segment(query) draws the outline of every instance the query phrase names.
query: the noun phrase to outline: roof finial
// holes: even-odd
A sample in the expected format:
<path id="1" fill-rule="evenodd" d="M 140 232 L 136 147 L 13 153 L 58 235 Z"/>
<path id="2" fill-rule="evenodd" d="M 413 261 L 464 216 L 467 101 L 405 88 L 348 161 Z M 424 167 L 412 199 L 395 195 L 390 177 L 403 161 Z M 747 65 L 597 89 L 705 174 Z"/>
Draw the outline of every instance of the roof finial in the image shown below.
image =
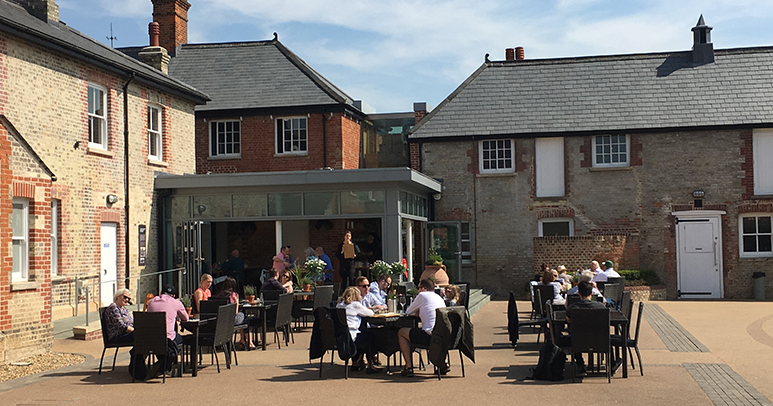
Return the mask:
<path id="1" fill-rule="evenodd" d="M 485 56 L 485 63 L 490 63 L 491 61 L 489 59 L 489 53 L 486 53 Z"/>
<path id="2" fill-rule="evenodd" d="M 703 15 L 701 14 L 696 26 L 692 28 L 694 38 L 692 55 L 694 63 L 701 64 L 710 63 L 714 62 L 714 55 L 713 46 L 711 42 L 711 34 L 712 27 L 706 25 Z"/>
<path id="3" fill-rule="evenodd" d="M 273 32 L 273 37 L 274 35 L 273 41 L 278 41 L 278 36 L 277 32 Z"/>

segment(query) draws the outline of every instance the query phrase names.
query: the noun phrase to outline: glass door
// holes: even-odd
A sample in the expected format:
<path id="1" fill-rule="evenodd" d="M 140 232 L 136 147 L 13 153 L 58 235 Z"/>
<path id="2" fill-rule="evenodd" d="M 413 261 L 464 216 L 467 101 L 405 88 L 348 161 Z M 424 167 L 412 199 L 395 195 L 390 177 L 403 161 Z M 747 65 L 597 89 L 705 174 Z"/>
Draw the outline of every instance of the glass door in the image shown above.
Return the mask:
<path id="1" fill-rule="evenodd" d="M 432 221 L 427 223 L 427 236 L 428 240 L 427 249 L 434 248 L 442 256 L 444 264 L 451 280 L 455 283 L 461 281 L 461 237 L 460 222 L 456 221 L 445 222 L 441 221 Z"/>

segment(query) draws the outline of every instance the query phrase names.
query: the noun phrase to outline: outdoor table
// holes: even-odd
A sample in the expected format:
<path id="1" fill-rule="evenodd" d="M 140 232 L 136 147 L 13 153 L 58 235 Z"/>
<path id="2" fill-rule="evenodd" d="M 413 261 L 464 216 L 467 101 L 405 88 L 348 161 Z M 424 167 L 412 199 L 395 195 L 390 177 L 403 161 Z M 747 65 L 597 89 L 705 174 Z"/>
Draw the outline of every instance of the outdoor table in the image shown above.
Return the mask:
<path id="1" fill-rule="evenodd" d="M 618 310 L 610 310 L 610 324 L 616 328 L 620 332 L 623 343 L 627 343 L 628 337 L 628 326 L 629 320 Z M 623 348 L 622 353 L 622 357 L 623 379 L 628 377 L 627 365 L 628 361 L 628 353 L 627 348 Z M 565 325 L 566 323 L 566 311 L 554 311 L 554 322 Z"/>
<path id="2" fill-rule="evenodd" d="M 267 314 L 267 310 L 275 306 L 276 306 L 276 302 L 268 303 L 264 302 L 260 304 L 245 304 L 240 306 L 241 311 L 244 313 L 246 318 L 251 319 L 260 318 L 262 319 L 261 338 L 261 348 L 264 352 L 266 350 L 266 346 Z"/>
<path id="3" fill-rule="evenodd" d="M 390 363 L 389 358 L 400 351 L 399 345 L 399 341 L 397 333 L 400 328 L 406 327 L 411 328 L 417 326 L 420 320 L 418 317 L 409 315 L 394 313 L 389 313 L 385 314 L 379 314 L 372 316 L 362 317 L 362 320 L 373 326 L 369 331 L 374 332 L 376 351 L 387 355 L 387 371 L 390 371 Z"/>
<path id="4" fill-rule="evenodd" d="M 197 376 L 199 343 L 199 335 L 200 327 L 207 324 L 212 319 L 188 319 L 190 320 L 180 322 L 180 327 L 190 332 L 192 337 L 191 352 L 190 356 L 191 364 L 192 376 L 195 377 Z"/>

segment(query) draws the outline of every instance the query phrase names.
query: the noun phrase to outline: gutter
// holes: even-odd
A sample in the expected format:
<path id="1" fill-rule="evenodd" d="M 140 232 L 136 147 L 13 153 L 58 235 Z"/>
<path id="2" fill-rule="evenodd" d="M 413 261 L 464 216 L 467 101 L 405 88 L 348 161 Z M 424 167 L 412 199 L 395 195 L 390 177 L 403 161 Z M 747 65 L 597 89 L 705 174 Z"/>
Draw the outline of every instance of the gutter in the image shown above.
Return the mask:
<path id="1" fill-rule="evenodd" d="M 129 198 L 130 194 L 129 179 L 129 132 L 128 109 L 128 88 L 130 84 L 135 78 L 135 71 L 130 71 L 128 75 L 128 79 L 123 86 L 124 122 L 124 197 L 125 201 L 124 205 L 125 217 L 125 276 L 124 287 L 128 286 L 130 275 L 129 268 L 130 270 L 130 211 Z"/>

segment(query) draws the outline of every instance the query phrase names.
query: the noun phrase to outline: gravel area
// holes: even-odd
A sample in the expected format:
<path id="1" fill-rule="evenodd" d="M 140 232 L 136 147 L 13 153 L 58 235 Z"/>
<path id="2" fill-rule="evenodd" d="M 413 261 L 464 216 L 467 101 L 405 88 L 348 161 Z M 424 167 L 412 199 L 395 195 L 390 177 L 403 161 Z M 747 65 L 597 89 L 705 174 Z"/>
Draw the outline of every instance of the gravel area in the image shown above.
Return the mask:
<path id="1" fill-rule="evenodd" d="M 38 373 L 52 370 L 84 362 L 85 358 L 83 356 L 66 353 L 58 353 L 50 352 L 16 361 L 13 363 L 0 365 L 0 382 L 6 381 Z M 12 365 L 21 362 L 30 362 L 29 366 Z"/>

